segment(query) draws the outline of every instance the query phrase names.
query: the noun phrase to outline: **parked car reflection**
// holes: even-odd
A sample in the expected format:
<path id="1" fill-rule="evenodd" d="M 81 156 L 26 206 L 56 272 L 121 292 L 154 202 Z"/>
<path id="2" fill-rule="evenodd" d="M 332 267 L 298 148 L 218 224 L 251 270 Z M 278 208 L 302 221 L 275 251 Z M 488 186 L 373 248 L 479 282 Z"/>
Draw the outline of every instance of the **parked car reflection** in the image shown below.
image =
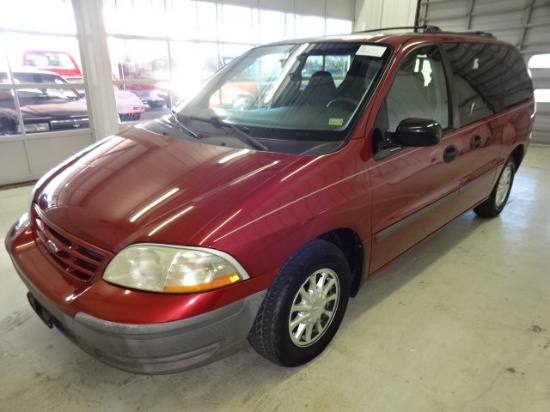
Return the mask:
<path id="1" fill-rule="evenodd" d="M 138 97 L 143 104 L 147 104 L 150 108 L 160 108 L 169 103 L 169 95 L 168 90 L 158 88 L 154 85 L 141 85 L 126 85 L 124 86 L 127 92 L 133 94 Z"/>
<path id="2" fill-rule="evenodd" d="M 145 112 L 145 108 L 144 104 L 137 95 L 129 91 L 125 90 L 115 90 L 115 99 L 117 108 L 117 112 L 119 116 L 121 121 L 133 121 L 140 120 L 141 114 Z"/>
<path id="3" fill-rule="evenodd" d="M 8 135 L 24 133 L 32 133 L 85 128 L 89 128 L 89 118 L 87 104 L 83 95 L 73 88 L 58 87 L 55 85 L 64 85 L 68 84 L 67 80 L 54 73 L 32 69 L 16 71 L 12 73 L 15 84 L 28 84 L 28 87 L 15 89 L 5 88 L 0 91 L 0 135 Z M 117 111 L 121 121 L 139 120 L 145 109 L 144 105 L 136 95 L 128 91 L 115 90 L 115 95 Z M 7 72 L 0 72 L 0 83 L 10 84 L 10 78 Z M 21 119 L 17 113 L 17 104 L 21 111 Z M 23 125 L 19 124 L 22 119 Z"/>
<path id="4" fill-rule="evenodd" d="M 17 88 L 14 95 L 13 89 L 3 89 L 0 93 L 0 126 L 0 134 L 5 135 L 16 134 L 24 132 L 29 133 L 63 130 L 90 127 L 86 102 L 78 92 L 71 88 L 59 88 L 54 85 L 68 83 L 61 76 L 50 73 L 35 71 L 18 71 L 12 73 L 14 82 L 18 84 L 28 84 L 28 88 Z M 0 71 L 0 82 L 9 83 L 8 73 Z M 21 111 L 21 119 L 17 114 L 17 104 Z M 19 124 L 22 119 L 23 125 Z M 44 87 L 39 86 L 44 83 Z"/>

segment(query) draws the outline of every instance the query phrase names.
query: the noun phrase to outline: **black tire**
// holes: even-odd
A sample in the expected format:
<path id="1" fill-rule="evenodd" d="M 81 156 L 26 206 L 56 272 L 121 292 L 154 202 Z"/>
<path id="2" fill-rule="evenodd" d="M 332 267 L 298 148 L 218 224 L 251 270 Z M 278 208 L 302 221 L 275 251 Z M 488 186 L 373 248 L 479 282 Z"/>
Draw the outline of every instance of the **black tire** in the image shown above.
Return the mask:
<path id="1" fill-rule="evenodd" d="M 486 218 L 492 218 L 498 216 L 504 208 L 508 200 L 511 190 L 516 170 L 516 166 L 515 162 L 512 158 L 508 158 L 498 179 L 488 199 L 473 209 L 478 216 Z"/>
<path id="2" fill-rule="evenodd" d="M 350 291 L 350 271 L 348 263 L 342 251 L 334 245 L 324 240 L 317 239 L 307 244 L 293 255 L 281 268 L 266 295 L 248 337 L 250 344 L 261 355 L 273 363 L 284 366 L 298 366 L 308 362 L 320 354 L 328 345 L 339 328 L 347 307 Z"/>
<path id="3" fill-rule="evenodd" d="M 6 116 L 0 116 L 0 135 L 9 135 L 16 134 L 16 125 L 14 121 L 10 118 Z"/>

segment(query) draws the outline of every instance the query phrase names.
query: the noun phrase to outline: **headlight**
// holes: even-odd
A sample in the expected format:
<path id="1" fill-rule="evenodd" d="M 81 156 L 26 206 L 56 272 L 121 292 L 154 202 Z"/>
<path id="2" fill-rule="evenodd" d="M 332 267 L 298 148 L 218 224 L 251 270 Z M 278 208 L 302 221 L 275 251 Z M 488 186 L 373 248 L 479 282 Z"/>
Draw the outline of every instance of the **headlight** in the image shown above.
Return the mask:
<path id="1" fill-rule="evenodd" d="M 25 132 L 29 133 L 50 131 L 50 128 L 49 123 L 41 123 L 29 124 L 25 123 L 24 126 Z"/>
<path id="2" fill-rule="evenodd" d="M 218 251 L 204 248 L 188 247 L 179 247 L 149 244 L 139 244 L 128 247 L 120 252 L 109 264 L 103 276 L 104 280 L 122 286 L 148 291 L 168 293 L 184 293 L 205 291 L 229 285 L 250 278 L 240 264 L 228 254 Z"/>

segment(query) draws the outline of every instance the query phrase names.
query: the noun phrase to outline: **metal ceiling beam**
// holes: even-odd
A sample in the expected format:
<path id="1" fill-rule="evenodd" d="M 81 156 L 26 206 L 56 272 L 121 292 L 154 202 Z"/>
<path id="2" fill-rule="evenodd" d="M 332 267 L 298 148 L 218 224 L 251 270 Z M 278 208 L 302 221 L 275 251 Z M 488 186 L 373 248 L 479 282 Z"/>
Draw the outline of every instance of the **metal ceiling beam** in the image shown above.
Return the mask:
<path id="1" fill-rule="evenodd" d="M 529 25 L 532 14 L 534 4 L 535 0 L 528 0 L 527 5 L 524 12 L 524 21 L 523 19 L 524 26 L 520 39 L 517 45 L 518 49 L 522 51 L 524 44 L 528 29 L 529 29 Z"/>
<path id="2" fill-rule="evenodd" d="M 473 15 L 473 11 L 475 3 L 475 0 L 470 0 L 468 6 L 466 16 L 467 21 L 466 28 L 468 30 L 472 29 L 471 28 L 471 24 Z"/>

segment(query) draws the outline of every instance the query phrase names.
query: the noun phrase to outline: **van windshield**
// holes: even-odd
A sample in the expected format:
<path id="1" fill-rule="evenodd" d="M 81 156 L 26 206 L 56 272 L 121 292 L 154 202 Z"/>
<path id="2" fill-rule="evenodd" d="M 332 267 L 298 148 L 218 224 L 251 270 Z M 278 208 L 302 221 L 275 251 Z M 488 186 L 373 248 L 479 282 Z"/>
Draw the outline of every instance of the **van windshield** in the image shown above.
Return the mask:
<path id="1" fill-rule="evenodd" d="M 350 127 L 362 104 L 369 96 L 376 85 L 390 53 L 388 46 L 350 42 L 324 42 L 320 43 L 282 44 L 259 47 L 236 59 L 210 79 L 194 97 L 182 103 L 163 121 L 177 123 L 188 133 L 181 132 L 184 138 L 200 137 L 204 143 L 221 144 L 229 146 L 242 147 L 288 153 L 306 153 L 321 154 L 336 150 L 346 141 Z M 223 135 L 229 135 L 232 139 L 222 139 Z"/>

